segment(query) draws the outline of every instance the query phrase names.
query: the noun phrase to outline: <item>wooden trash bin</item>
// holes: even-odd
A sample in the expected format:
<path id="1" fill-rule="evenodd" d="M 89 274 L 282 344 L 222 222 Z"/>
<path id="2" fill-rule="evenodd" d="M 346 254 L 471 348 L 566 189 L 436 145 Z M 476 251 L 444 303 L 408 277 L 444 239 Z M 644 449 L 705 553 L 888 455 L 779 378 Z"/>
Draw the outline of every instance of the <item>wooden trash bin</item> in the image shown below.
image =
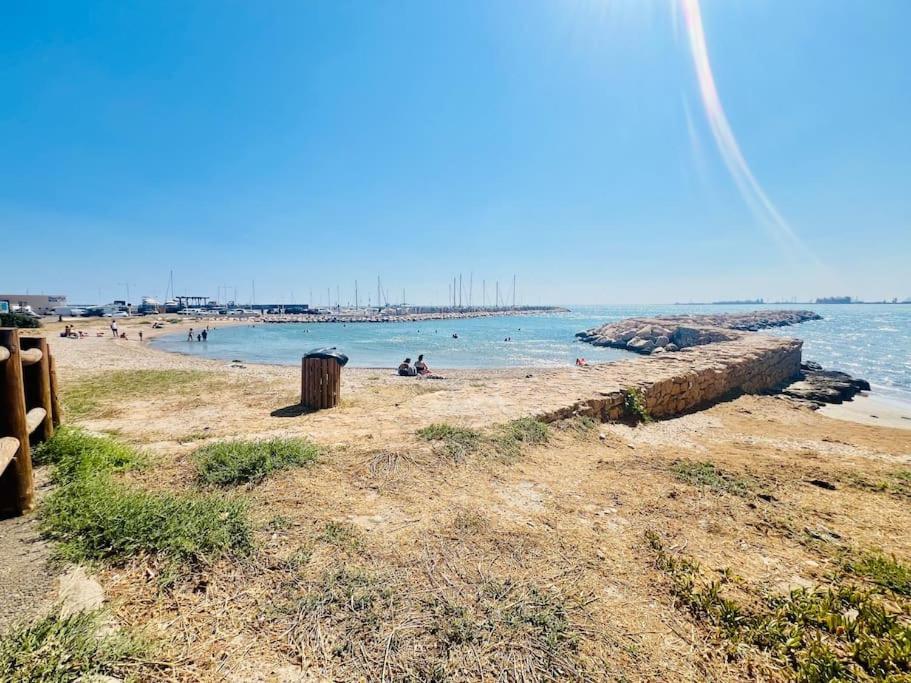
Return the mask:
<path id="1" fill-rule="evenodd" d="M 301 405 L 314 410 L 318 410 L 336 407 L 340 400 L 341 369 L 348 361 L 347 356 L 338 352 L 334 347 L 313 350 L 304 356 L 302 360 Z"/>

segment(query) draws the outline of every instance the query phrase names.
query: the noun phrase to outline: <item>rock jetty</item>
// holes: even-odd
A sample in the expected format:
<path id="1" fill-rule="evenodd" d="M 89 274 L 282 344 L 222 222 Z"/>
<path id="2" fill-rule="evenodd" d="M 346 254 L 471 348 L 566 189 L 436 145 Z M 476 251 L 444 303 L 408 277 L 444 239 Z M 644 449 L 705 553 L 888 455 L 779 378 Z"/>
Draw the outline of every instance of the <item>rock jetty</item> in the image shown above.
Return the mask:
<path id="1" fill-rule="evenodd" d="M 644 318 L 631 318 L 605 324 L 576 334 L 577 338 L 594 345 L 618 348 L 642 354 L 659 354 L 696 346 L 739 339 L 745 332 L 792 325 L 811 320 L 818 320 L 822 317 L 809 310 L 779 310 L 775 311 L 757 311 L 739 314 L 673 315 Z"/>

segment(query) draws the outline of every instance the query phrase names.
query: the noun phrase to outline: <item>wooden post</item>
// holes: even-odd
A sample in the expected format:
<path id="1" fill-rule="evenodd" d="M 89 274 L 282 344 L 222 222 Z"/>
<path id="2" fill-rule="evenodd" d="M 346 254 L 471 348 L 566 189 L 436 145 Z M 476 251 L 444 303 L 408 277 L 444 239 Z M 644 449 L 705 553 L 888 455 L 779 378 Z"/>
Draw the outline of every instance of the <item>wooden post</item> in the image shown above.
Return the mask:
<path id="1" fill-rule="evenodd" d="M 27 409 L 39 407 L 44 409 L 46 415 L 35 434 L 38 441 L 45 441 L 51 438 L 54 430 L 49 354 L 47 341 L 46 337 L 20 337 L 20 344 L 22 349 L 35 349 L 41 352 L 41 359 L 37 362 L 23 368 L 23 374 Z"/>
<path id="2" fill-rule="evenodd" d="M 22 514 L 34 508 L 34 499 L 32 465 L 29 443 L 29 434 L 26 416 L 27 412 L 23 386 L 23 370 L 20 358 L 20 344 L 18 329 L 0 328 L 0 345 L 9 351 L 9 358 L 0 364 L 0 434 L 17 439 L 20 445 L 13 461 L 8 467 L 2 478 L 10 483 L 15 492 L 14 510 Z M 0 487 L 0 491 L 9 490 L 5 487 Z"/>
<path id="3" fill-rule="evenodd" d="M 62 422 L 62 410 L 59 398 L 59 388 L 56 368 L 56 364 L 54 356 L 50 354 L 49 359 L 49 370 L 51 394 L 52 414 L 52 423 L 55 428 L 59 426 Z"/>

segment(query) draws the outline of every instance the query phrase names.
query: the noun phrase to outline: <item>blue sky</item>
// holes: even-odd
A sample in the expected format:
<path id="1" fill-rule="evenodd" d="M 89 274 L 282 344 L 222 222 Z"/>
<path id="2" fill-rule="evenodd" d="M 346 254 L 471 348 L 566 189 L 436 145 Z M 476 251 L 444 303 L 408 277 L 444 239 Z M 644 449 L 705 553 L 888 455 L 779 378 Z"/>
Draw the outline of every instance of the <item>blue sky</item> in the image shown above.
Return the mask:
<path id="1" fill-rule="evenodd" d="M 255 279 L 257 300 L 324 302 L 328 286 L 350 300 L 355 278 L 369 292 L 380 274 L 391 299 L 444 302 L 452 274 L 503 285 L 518 274 L 518 300 L 528 303 L 651 303 L 743 297 L 810 297 L 842 293 L 871 298 L 911 296 L 911 42 L 911 2 L 848 0 L 702 0 L 701 15 L 712 74 L 728 123 L 750 172 L 798 241 L 783 244 L 754 199 L 741 193 L 706 115 L 682 5 L 670 0 L 582 0 L 457 2 L 6 2 L 0 32 L 0 225 L 4 238 L 0 291 L 62 292 L 80 303 L 124 297 L 127 282 L 133 295 L 163 295 L 172 268 L 178 293 L 213 295 L 225 284 L 245 302 Z"/>

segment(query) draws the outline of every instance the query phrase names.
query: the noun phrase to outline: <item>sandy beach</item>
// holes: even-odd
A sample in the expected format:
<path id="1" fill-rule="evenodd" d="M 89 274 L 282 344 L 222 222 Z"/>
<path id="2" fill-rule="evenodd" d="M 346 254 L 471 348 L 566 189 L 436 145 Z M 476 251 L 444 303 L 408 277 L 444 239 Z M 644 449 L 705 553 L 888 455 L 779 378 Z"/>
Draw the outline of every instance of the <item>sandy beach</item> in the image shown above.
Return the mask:
<path id="1" fill-rule="evenodd" d="M 162 592 L 157 582 L 162 565 L 140 554 L 126 562 L 97 564 L 86 570 L 103 593 L 103 604 L 118 622 L 146 628 L 158 642 L 157 663 L 141 665 L 141 680 L 229 681 L 379 680 L 385 670 L 423 678 L 427 656 L 461 680 L 487 680 L 509 653 L 508 645 L 489 642 L 487 652 L 456 641 L 443 647 L 428 620 L 471 618 L 500 634 L 503 604 L 486 597 L 490 585 L 508 586 L 509 600 L 560 600 L 560 623 L 575 644 L 559 647 L 561 665 L 576 680 L 735 681 L 779 676 L 778 664 L 760 651 L 729 659 L 718 646 L 716 631 L 680 609 L 654 556 L 654 537 L 678 556 L 698 562 L 708 577 L 737 576 L 723 589 L 739 600 L 826 584 L 848 555 L 882 551 L 911 561 L 910 516 L 904 473 L 911 471 L 911 431 L 872 397 L 815 412 L 776 396 L 742 396 L 683 416 L 636 426 L 571 419 L 548 425 L 546 441 L 499 450 L 503 424 L 586 392 L 597 369 L 458 371 L 436 381 L 397 377 L 392 370 L 344 369 L 341 407 L 313 414 L 299 409 L 299 368 L 206 360 L 162 352 L 133 338 L 144 321 L 118 319 L 129 340 L 111 339 L 107 320 L 81 323 L 86 339 L 61 339 L 54 324 L 45 329 L 57 360 L 68 422 L 147 452 L 152 466 L 123 475 L 127 483 L 152 491 L 191 492 L 197 489 L 194 454 L 205 445 L 236 439 L 306 437 L 322 449 L 317 464 L 276 473 L 260 482 L 224 492 L 249 504 L 256 553 L 249 559 L 215 561 Z M 31 586 L 25 603 L 9 596 L 0 603 L 3 624 L 55 602 L 64 567 L 40 564 L 53 548 L 39 544 L 33 519 L 3 521 L 3 576 L 9 586 Z M 362 593 L 378 582 L 389 590 L 371 598 L 369 615 L 329 602 L 318 613 L 301 611 L 313 595 L 335 595 L 327 577 L 349 577 L 354 570 Z M 415 433 L 434 422 L 475 430 L 490 447 L 456 453 Z M 531 626 L 515 642 L 541 646 Z M 183 321 L 143 335 L 147 338 L 190 326 Z M 47 468 L 39 469 L 42 497 L 48 496 Z M 353 637 L 363 648 L 350 653 L 341 645 Z M 393 632 L 403 639 L 395 650 L 387 644 Z"/>
<path id="2" fill-rule="evenodd" d="M 893 398 L 865 392 L 849 402 L 824 406 L 818 411 L 823 415 L 837 419 L 851 421 L 861 424 L 874 425 L 899 429 L 911 429 L 911 404 Z"/>

